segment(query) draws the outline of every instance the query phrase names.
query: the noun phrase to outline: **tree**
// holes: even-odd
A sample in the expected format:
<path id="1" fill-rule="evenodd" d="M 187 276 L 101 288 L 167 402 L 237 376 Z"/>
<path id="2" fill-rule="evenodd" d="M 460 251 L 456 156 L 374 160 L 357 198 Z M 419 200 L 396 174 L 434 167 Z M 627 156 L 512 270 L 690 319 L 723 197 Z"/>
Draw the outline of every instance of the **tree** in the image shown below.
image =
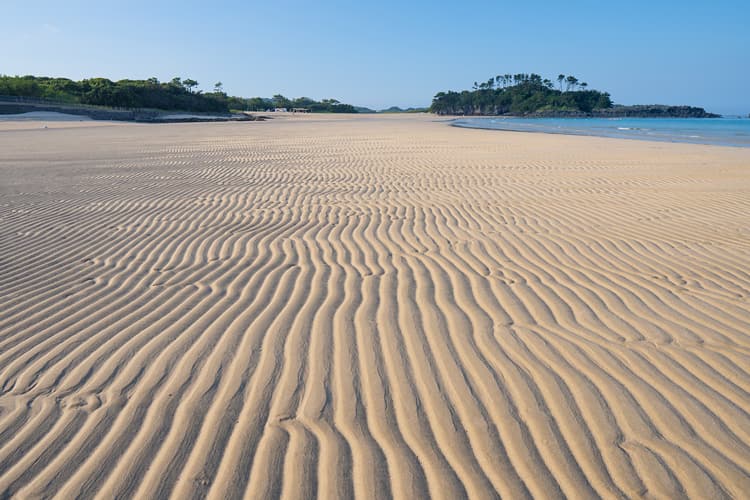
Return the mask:
<path id="1" fill-rule="evenodd" d="M 437 93 L 433 99 L 431 110 L 439 114 L 473 115 L 502 114 L 522 115 L 532 113 L 577 112 L 590 113 L 598 108 L 610 108 L 612 104 L 609 95 L 595 90 L 588 90 L 584 92 L 562 92 L 564 82 L 569 90 L 579 88 L 586 89 L 587 85 L 573 76 L 559 75 L 558 80 L 560 91 L 554 88 L 554 82 L 535 73 L 519 73 L 512 75 L 499 75 L 484 83 L 475 83 L 473 91 L 466 90 L 459 92 L 450 91 Z M 496 89 L 500 89 L 500 85 L 509 85 L 499 90 L 492 91 L 494 79 Z"/>
<path id="2" fill-rule="evenodd" d="M 601 94 L 600 94 L 598 98 L 597 102 L 595 106 L 597 108 L 609 108 L 613 105 L 610 94 L 606 92 L 605 92 Z"/>
<path id="3" fill-rule="evenodd" d="M 279 108 L 287 108 L 291 107 L 291 101 L 282 95 L 281 94 L 277 94 L 273 96 L 272 100 L 274 107 Z"/>
<path id="4" fill-rule="evenodd" d="M 198 86 L 199 84 L 198 82 L 192 79 L 189 78 L 182 81 L 182 85 L 190 92 L 192 93 L 192 89 Z"/>
<path id="5" fill-rule="evenodd" d="M 219 81 L 214 84 L 214 92 L 217 93 L 223 93 L 223 86 L 222 82 Z"/>
<path id="6" fill-rule="evenodd" d="M 271 103 L 259 97 L 254 97 L 256 98 L 251 98 L 247 100 L 247 106 L 248 110 L 255 111 L 263 111 L 271 107 Z"/>
<path id="7" fill-rule="evenodd" d="M 577 78 L 571 75 L 566 78 L 566 82 L 567 86 L 566 87 L 566 91 L 570 90 L 572 87 L 574 90 L 578 82 Z"/>

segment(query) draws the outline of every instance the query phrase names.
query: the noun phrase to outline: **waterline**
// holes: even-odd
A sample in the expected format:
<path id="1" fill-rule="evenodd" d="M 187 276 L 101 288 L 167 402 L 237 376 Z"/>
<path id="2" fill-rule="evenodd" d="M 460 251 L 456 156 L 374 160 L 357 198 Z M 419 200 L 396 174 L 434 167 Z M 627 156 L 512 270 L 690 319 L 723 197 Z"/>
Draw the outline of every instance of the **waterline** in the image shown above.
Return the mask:
<path id="1" fill-rule="evenodd" d="M 750 147 L 750 119 L 708 118 L 521 118 L 504 117 L 479 118 L 459 118 L 452 122 L 454 126 L 462 127 L 525 132 L 534 132 L 607 137 L 654 141 L 688 143 L 743 147 Z"/>

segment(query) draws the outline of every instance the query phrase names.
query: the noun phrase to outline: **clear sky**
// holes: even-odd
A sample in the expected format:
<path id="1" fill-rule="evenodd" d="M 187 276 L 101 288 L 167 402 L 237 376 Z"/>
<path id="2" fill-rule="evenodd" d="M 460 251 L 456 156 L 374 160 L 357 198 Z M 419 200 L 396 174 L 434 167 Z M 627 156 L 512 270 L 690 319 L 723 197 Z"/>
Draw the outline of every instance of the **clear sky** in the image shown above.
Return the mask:
<path id="1" fill-rule="evenodd" d="M 113 79 L 158 77 L 162 82 L 175 76 L 195 78 L 205 90 L 222 80 L 226 92 L 246 97 L 281 93 L 289 97 L 337 98 L 344 102 L 372 107 L 428 105 L 436 91 L 461 90 L 499 73 L 537 73 L 554 80 L 558 73 L 573 74 L 592 88 L 609 91 L 618 104 L 691 104 L 724 114 L 750 112 L 750 0 L 636 0 L 394 1 L 273 0 L 269 1 L 50 0 L 25 1 L 3 0 L 0 9 L 0 74 L 62 76 L 76 79 L 97 76 Z"/>

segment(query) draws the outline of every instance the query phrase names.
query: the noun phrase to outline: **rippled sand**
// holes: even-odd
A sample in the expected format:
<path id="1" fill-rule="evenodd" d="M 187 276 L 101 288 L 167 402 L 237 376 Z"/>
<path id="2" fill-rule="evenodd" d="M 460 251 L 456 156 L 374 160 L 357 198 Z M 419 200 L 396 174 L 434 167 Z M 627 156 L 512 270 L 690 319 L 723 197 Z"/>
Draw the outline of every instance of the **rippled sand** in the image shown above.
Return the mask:
<path id="1" fill-rule="evenodd" d="M 747 497 L 750 481 L 750 150 L 452 128 L 430 116 L 332 117 L 307 116 L 263 122 L 156 125 L 82 123 L 0 125 L 0 496 L 77 498 L 310 498 L 452 498 Z"/>

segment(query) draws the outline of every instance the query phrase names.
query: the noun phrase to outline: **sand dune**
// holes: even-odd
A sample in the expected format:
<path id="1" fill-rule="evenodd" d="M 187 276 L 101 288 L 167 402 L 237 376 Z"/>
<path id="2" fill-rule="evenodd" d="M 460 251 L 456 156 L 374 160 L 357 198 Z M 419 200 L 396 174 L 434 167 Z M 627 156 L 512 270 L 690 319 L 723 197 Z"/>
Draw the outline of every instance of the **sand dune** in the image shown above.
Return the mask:
<path id="1" fill-rule="evenodd" d="M 425 116 L 279 119 L 261 123 L 88 126 L 22 130 L 0 127 L 0 497 L 119 498 L 496 498 L 744 498 L 750 484 L 750 150 L 459 129 Z"/>

